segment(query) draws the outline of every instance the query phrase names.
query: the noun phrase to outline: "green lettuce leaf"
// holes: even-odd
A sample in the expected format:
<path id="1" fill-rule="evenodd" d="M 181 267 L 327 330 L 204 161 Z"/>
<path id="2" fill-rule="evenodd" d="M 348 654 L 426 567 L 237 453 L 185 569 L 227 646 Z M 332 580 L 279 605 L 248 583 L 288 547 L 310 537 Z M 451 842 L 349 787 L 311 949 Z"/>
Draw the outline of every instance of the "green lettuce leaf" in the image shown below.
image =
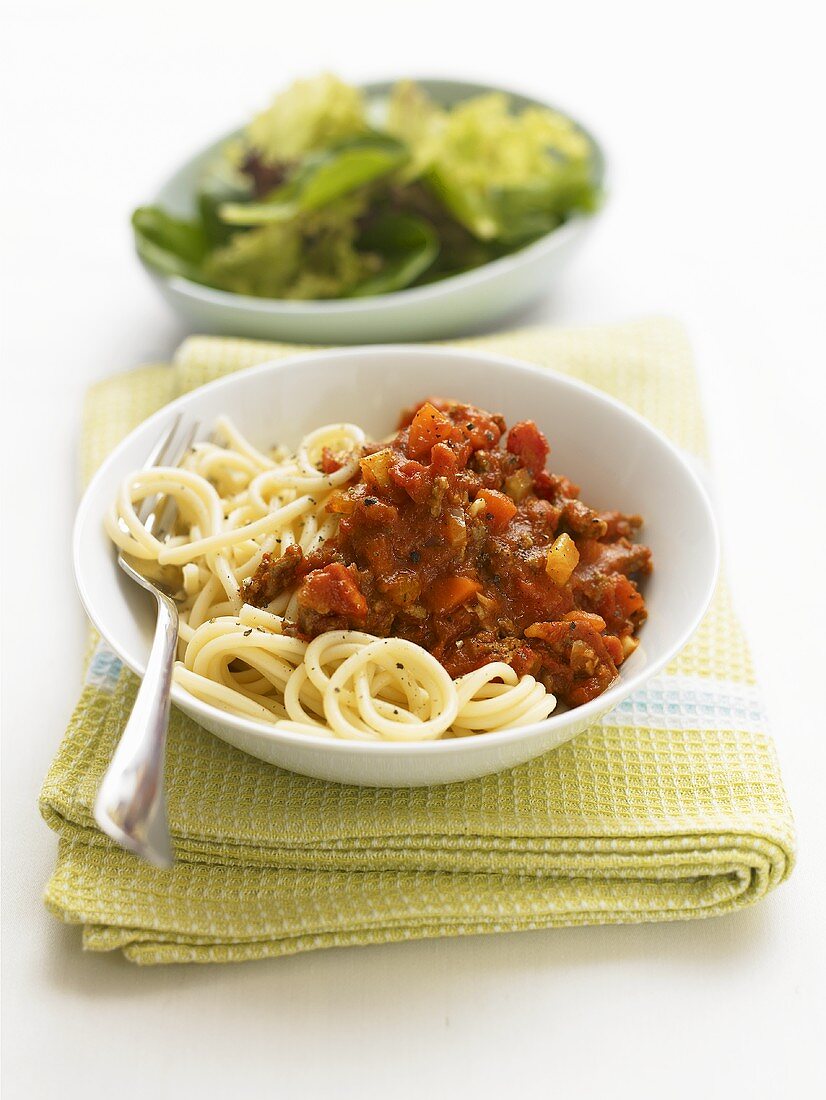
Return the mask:
<path id="1" fill-rule="evenodd" d="M 421 177 L 434 163 L 439 156 L 448 122 L 448 113 L 436 104 L 419 85 L 408 79 L 395 84 L 390 95 L 384 129 L 405 144 L 409 151 L 409 160 L 399 173 L 401 181 L 406 183 Z"/>
<path id="2" fill-rule="evenodd" d="M 408 82 L 397 85 L 389 101 L 387 130 L 408 143 L 411 151 L 407 180 L 420 176 L 454 218 L 480 240 L 518 241 L 550 231 L 575 209 L 593 210 L 598 198 L 592 177 L 591 150 L 587 139 L 568 118 L 550 109 L 529 107 L 516 114 L 511 111 L 508 98 L 499 92 L 473 97 L 446 111 L 439 107 L 418 87 Z"/>
<path id="3" fill-rule="evenodd" d="M 357 248 L 359 220 L 365 208 L 361 198 L 352 196 L 322 210 L 302 213 L 288 221 L 260 226 L 235 235 L 227 245 L 212 252 L 204 263 L 203 274 L 210 285 L 236 293 L 261 297 L 295 299 L 324 299 L 346 296 L 358 285 L 381 268 L 381 258 Z"/>
<path id="4" fill-rule="evenodd" d="M 276 97 L 270 106 L 253 120 L 246 129 L 246 142 L 270 162 L 295 161 L 310 152 L 326 148 L 335 143 L 368 130 L 363 94 L 360 90 L 344 83 L 332 74 L 326 73 L 314 78 L 297 81 Z"/>

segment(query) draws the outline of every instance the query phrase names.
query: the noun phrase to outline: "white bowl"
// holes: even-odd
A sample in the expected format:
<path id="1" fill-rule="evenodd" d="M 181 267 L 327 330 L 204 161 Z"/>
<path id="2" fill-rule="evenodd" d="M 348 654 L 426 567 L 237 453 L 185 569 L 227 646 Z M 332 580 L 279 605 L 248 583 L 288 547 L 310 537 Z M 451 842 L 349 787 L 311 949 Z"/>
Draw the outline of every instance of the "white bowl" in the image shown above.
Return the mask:
<path id="1" fill-rule="evenodd" d="M 509 424 L 530 416 L 546 432 L 552 447 L 551 466 L 581 485 L 584 500 L 598 508 L 615 508 L 644 515 L 643 539 L 653 550 L 654 572 L 644 583 L 649 616 L 641 631 L 641 646 L 622 667 L 616 684 L 592 702 L 527 727 L 457 739 L 418 743 L 375 743 L 318 739 L 228 714 L 192 697 L 178 685 L 173 687 L 173 702 L 205 728 L 240 749 L 283 768 L 328 780 L 371 786 L 419 786 L 465 780 L 516 765 L 557 746 L 590 726 L 671 660 L 694 632 L 711 598 L 718 566 L 718 539 L 707 495 L 683 455 L 646 421 L 605 394 L 548 370 L 480 352 L 387 346 L 315 352 L 233 374 L 177 399 L 141 424 L 109 456 L 86 490 L 76 518 L 73 549 L 77 586 L 89 617 L 118 656 L 139 675 L 143 673 L 152 637 L 154 602 L 116 568 L 114 551 L 103 529 L 103 517 L 125 475 L 142 465 L 157 439 L 178 411 L 208 427 L 220 414 L 228 414 L 253 442 L 266 447 L 278 441 L 293 445 L 309 430 L 330 421 L 356 421 L 377 439 L 394 429 L 399 410 L 428 395 L 452 396 L 504 414 Z"/>
<path id="2" fill-rule="evenodd" d="M 209 288 L 180 277 L 163 276 L 144 264 L 161 295 L 194 331 L 312 343 L 357 343 L 444 338 L 491 326 L 503 318 L 523 308 L 545 292 L 586 236 L 595 215 L 577 215 L 524 249 L 470 271 L 433 284 L 373 297 L 322 301 L 298 301 L 257 298 Z M 199 178 L 227 140 L 238 134 L 229 134 L 183 164 L 149 201 L 181 216 L 191 216 Z M 502 90 L 491 86 L 427 79 L 417 81 L 435 100 L 448 106 L 474 95 Z M 387 82 L 363 86 L 370 106 L 377 111 L 393 86 Z M 604 181 L 603 152 L 589 131 L 577 123 L 593 147 L 598 182 Z M 507 91 L 516 107 L 548 105 Z"/>

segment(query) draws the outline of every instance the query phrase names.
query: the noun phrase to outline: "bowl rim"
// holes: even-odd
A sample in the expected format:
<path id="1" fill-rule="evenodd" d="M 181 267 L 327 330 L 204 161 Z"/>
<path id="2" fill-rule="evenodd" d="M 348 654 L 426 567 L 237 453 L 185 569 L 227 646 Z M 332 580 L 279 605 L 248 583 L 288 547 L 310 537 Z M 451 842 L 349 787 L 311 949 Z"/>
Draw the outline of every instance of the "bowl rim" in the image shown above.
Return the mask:
<path id="1" fill-rule="evenodd" d="M 558 112 L 570 120 L 585 136 L 592 148 L 603 202 L 595 211 L 576 214 L 524 247 L 471 269 L 422 286 L 357 298 L 300 300 L 256 297 L 206 286 L 179 275 L 168 275 L 154 270 L 136 253 L 141 264 L 150 275 L 178 293 L 207 306 L 234 309 L 261 315 L 358 315 L 370 311 L 389 309 L 393 304 L 422 303 L 484 283 L 564 245 L 567 239 L 579 233 L 600 214 L 606 195 L 607 164 L 604 147 L 590 128 L 568 110 L 515 89 L 447 78 L 402 76 L 390 81 L 370 81 L 356 85 L 364 92 L 378 94 L 404 79 L 425 85 L 439 84 L 468 90 L 470 95 L 498 93 Z M 238 127 L 197 150 L 179 163 L 178 167 L 155 188 L 151 204 L 157 203 L 161 195 L 193 162 L 219 150 L 226 142 L 239 135 L 243 128 Z"/>
<path id="2" fill-rule="evenodd" d="M 711 540 L 712 566 L 706 579 L 704 594 L 686 628 L 658 657 L 649 660 L 626 680 L 619 679 L 597 698 L 575 709 L 553 714 L 541 722 L 468 737 L 411 742 L 367 741 L 327 738 L 280 729 L 200 701 L 173 682 L 171 697 L 174 703 L 183 701 L 189 713 L 240 732 L 298 748 L 364 755 L 383 754 L 409 756 L 473 753 L 483 746 L 496 747 L 535 736 L 556 724 L 562 727 L 572 714 L 584 729 L 589 718 L 595 721 L 655 675 L 679 653 L 699 626 L 714 593 L 720 568 L 720 538 L 714 511 L 706 488 L 683 452 L 639 413 L 598 388 L 550 368 L 491 352 L 398 344 L 386 344 L 309 351 L 266 362 L 216 379 L 171 401 L 139 424 L 109 453 L 88 483 L 77 509 L 72 534 L 72 561 L 76 587 L 87 616 L 101 637 L 127 667 L 140 677 L 146 669 L 128 659 L 112 638 L 87 589 L 81 559 L 82 534 L 94 519 L 89 515 L 99 482 L 106 479 L 110 467 L 130 445 L 135 434 L 172 418 L 198 393 L 229 389 L 243 377 L 294 368 L 302 363 L 347 359 L 375 359 L 391 354 L 398 358 L 427 356 L 446 360 L 486 361 L 508 370 L 529 374 L 539 379 L 552 376 L 555 381 L 582 393 L 633 422 L 636 428 L 654 438 L 681 467 L 703 510 Z M 117 569 L 113 547 L 112 568 Z M 102 514 L 96 521 L 102 525 Z"/>

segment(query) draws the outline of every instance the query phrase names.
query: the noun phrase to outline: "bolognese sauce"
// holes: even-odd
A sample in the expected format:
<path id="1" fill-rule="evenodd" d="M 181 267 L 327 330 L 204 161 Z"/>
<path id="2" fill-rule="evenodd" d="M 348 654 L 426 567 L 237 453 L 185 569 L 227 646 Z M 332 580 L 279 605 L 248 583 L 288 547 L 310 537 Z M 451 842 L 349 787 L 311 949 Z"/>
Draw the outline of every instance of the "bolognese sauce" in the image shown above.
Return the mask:
<path id="1" fill-rule="evenodd" d="M 296 594 L 295 634 L 307 640 L 329 630 L 356 629 L 381 637 L 400 636 L 429 650 L 455 678 L 495 660 L 509 664 L 519 674 L 532 673 L 562 702 L 573 707 L 594 699 L 612 683 L 621 664 L 637 646 L 636 631 L 647 615 L 638 581 L 652 570 L 650 549 L 632 540 L 642 521 L 639 516 L 592 509 L 580 500 L 578 487 L 565 477 L 547 471 L 548 441 L 529 419 L 507 428 L 502 417 L 458 401 L 433 397 L 402 413 L 398 431 L 390 441 L 365 445 L 356 478 L 329 498 L 326 508 L 339 517 L 338 533 L 307 556 L 295 545 L 276 560 L 266 556 L 241 592 L 246 602 L 262 607 L 288 589 Z M 330 474 L 342 465 L 335 454 L 325 450 L 320 464 Z"/>

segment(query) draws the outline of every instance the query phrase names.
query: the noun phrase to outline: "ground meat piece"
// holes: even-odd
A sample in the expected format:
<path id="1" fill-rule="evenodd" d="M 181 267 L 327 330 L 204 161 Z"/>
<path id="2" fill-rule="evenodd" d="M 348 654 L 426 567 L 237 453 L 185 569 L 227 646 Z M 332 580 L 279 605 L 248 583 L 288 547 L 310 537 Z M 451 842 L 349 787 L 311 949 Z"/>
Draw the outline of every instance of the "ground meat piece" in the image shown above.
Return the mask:
<path id="1" fill-rule="evenodd" d="M 593 539 L 603 538 L 607 531 L 607 525 L 597 513 L 579 500 L 575 499 L 566 501 L 562 509 L 562 521 L 571 531 L 577 535 Z"/>
<path id="2" fill-rule="evenodd" d="M 566 501 L 579 498 L 580 488 L 563 475 L 553 474 L 543 469 L 534 474 L 534 490 L 537 496 L 547 500 L 561 508 Z"/>
<path id="3" fill-rule="evenodd" d="M 503 662 L 509 665 L 520 675 L 537 673 L 539 668 L 539 659 L 529 644 L 523 639 L 512 637 L 501 638 L 491 631 L 483 631 L 457 644 L 449 645 L 438 657 L 452 677 L 458 677 L 492 662 Z"/>
<path id="4" fill-rule="evenodd" d="M 626 515 L 617 511 L 604 511 L 599 513 L 599 519 L 605 523 L 606 531 L 603 537 L 610 541 L 622 538 L 628 538 L 643 525 L 642 517 L 638 515 Z"/>
<path id="5" fill-rule="evenodd" d="M 274 558 L 269 554 L 265 554 L 256 572 L 242 584 L 240 591 L 241 598 L 247 603 L 257 607 L 265 607 L 281 593 L 292 586 L 300 577 L 305 566 L 305 560 L 301 547 L 294 545 L 287 548 L 281 557 Z"/>
<path id="6" fill-rule="evenodd" d="M 548 690 L 572 706 L 580 705 L 598 696 L 617 678 L 617 670 L 614 655 L 599 631 L 589 622 L 572 620 L 552 623 L 535 623 L 525 631 L 541 661 L 540 677 Z"/>
<path id="7" fill-rule="evenodd" d="M 576 580 L 583 585 L 587 584 L 591 579 L 601 574 L 621 573 L 626 576 L 639 573 L 648 574 L 651 570 L 651 550 L 642 544 L 631 543 L 627 538 L 621 538 L 614 542 L 604 542 L 587 539 L 578 542 L 580 556 L 575 575 Z"/>

